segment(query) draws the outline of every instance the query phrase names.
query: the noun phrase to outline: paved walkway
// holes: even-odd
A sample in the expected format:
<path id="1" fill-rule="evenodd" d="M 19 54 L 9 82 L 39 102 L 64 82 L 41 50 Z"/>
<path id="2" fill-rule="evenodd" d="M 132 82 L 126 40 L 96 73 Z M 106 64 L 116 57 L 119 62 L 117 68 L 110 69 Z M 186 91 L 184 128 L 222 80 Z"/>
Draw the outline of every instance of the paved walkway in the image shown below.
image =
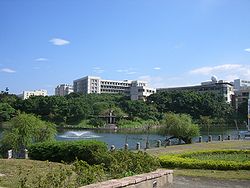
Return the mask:
<path id="1" fill-rule="evenodd" d="M 178 176 L 174 176 L 174 183 L 172 187 L 173 188 L 250 188 L 250 180 L 225 180 L 209 178 L 200 177 L 196 177 Z"/>

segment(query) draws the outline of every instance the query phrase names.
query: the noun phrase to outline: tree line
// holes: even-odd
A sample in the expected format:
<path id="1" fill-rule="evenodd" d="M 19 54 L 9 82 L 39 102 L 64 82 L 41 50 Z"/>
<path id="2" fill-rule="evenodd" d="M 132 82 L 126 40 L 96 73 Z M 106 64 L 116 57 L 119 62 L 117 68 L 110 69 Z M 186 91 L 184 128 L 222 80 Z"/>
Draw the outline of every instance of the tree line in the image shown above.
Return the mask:
<path id="1" fill-rule="evenodd" d="M 127 96 L 115 94 L 84 94 L 72 93 L 66 96 L 33 96 L 26 100 L 22 100 L 15 95 L 4 93 L 0 93 L 0 122 L 8 121 L 20 112 L 24 112 L 38 116 L 43 120 L 59 124 L 76 124 L 83 120 L 94 118 L 98 116 L 107 114 L 111 109 L 118 118 L 118 119 L 126 116 L 128 119 L 133 121 L 135 118 L 139 118 L 143 120 L 159 120 L 163 119 L 165 113 L 172 112 L 178 114 L 188 114 L 196 121 L 202 121 L 204 117 L 208 117 L 213 120 L 224 119 L 222 120 L 232 122 L 236 118 L 244 120 L 247 109 L 244 104 L 239 107 L 238 113 L 237 114 L 231 105 L 227 103 L 222 95 L 210 92 L 206 92 L 202 93 L 190 91 L 175 92 L 159 92 L 148 97 L 146 101 L 131 101 Z"/>

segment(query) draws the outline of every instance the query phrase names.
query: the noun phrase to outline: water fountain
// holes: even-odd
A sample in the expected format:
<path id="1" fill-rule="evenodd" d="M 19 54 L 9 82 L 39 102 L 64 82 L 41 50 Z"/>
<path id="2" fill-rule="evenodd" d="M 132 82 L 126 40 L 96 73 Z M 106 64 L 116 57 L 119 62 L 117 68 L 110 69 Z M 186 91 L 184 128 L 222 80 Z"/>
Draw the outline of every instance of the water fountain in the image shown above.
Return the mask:
<path id="1" fill-rule="evenodd" d="M 99 138 L 100 136 L 94 134 L 93 132 L 89 131 L 68 131 L 63 134 L 61 135 L 58 135 L 59 138 L 70 139 L 86 139 Z"/>

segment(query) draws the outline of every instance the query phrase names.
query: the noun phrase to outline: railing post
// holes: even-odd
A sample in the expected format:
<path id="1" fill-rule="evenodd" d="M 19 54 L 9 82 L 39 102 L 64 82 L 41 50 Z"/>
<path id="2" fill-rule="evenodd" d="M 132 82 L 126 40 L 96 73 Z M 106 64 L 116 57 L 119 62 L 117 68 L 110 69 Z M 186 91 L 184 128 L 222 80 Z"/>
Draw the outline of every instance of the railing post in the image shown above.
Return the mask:
<path id="1" fill-rule="evenodd" d="M 110 151 L 115 151 L 115 146 L 113 145 L 111 145 Z"/>
<path id="2" fill-rule="evenodd" d="M 8 150 L 8 159 L 11 159 L 13 156 L 13 150 Z"/>
<path id="3" fill-rule="evenodd" d="M 128 150 L 129 145 L 126 143 L 124 147 L 125 150 Z"/>
<path id="4" fill-rule="evenodd" d="M 238 140 L 242 139 L 241 138 L 241 135 L 239 133 L 238 135 Z"/>
<path id="5" fill-rule="evenodd" d="M 150 147 L 150 145 L 148 141 L 147 140 L 145 149 L 149 149 Z"/>
<path id="6" fill-rule="evenodd" d="M 28 159 L 28 150 L 27 149 L 23 150 L 25 151 L 25 159 Z"/>
<path id="7" fill-rule="evenodd" d="M 137 142 L 136 146 L 136 150 L 140 150 L 140 142 Z"/>
<path id="8" fill-rule="evenodd" d="M 208 142 L 212 142 L 212 135 L 209 135 L 208 138 Z"/>
<path id="9" fill-rule="evenodd" d="M 157 140 L 157 147 L 161 147 L 161 140 Z"/>

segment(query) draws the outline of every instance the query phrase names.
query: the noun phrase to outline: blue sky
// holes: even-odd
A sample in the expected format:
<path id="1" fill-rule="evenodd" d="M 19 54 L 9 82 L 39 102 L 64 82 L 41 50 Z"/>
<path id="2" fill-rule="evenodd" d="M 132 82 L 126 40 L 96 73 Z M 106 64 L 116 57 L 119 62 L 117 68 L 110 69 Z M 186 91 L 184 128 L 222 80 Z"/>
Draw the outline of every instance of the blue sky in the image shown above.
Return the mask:
<path id="1" fill-rule="evenodd" d="M 58 84 L 65 83 L 71 84 L 74 80 L 87 75 L 98 76 L 104 79 L 122 80 L 127 79 L 136 80 L 134 79 L 147 80 L 152 87 L 168 87 L 198 84 L 203 81 L 209 80 L 212 75 L 216 75 L 219 79 L 232 80 L 238 78 L 250 80 L 250 0 L 244 0 L 118 0 L 32 0 L 0 0 L 0 91 L 8 87 L 11 93 L 20 93 L 24 90 L 46 89 L 50 94 L 54 94 L 54 89 Z"/>

